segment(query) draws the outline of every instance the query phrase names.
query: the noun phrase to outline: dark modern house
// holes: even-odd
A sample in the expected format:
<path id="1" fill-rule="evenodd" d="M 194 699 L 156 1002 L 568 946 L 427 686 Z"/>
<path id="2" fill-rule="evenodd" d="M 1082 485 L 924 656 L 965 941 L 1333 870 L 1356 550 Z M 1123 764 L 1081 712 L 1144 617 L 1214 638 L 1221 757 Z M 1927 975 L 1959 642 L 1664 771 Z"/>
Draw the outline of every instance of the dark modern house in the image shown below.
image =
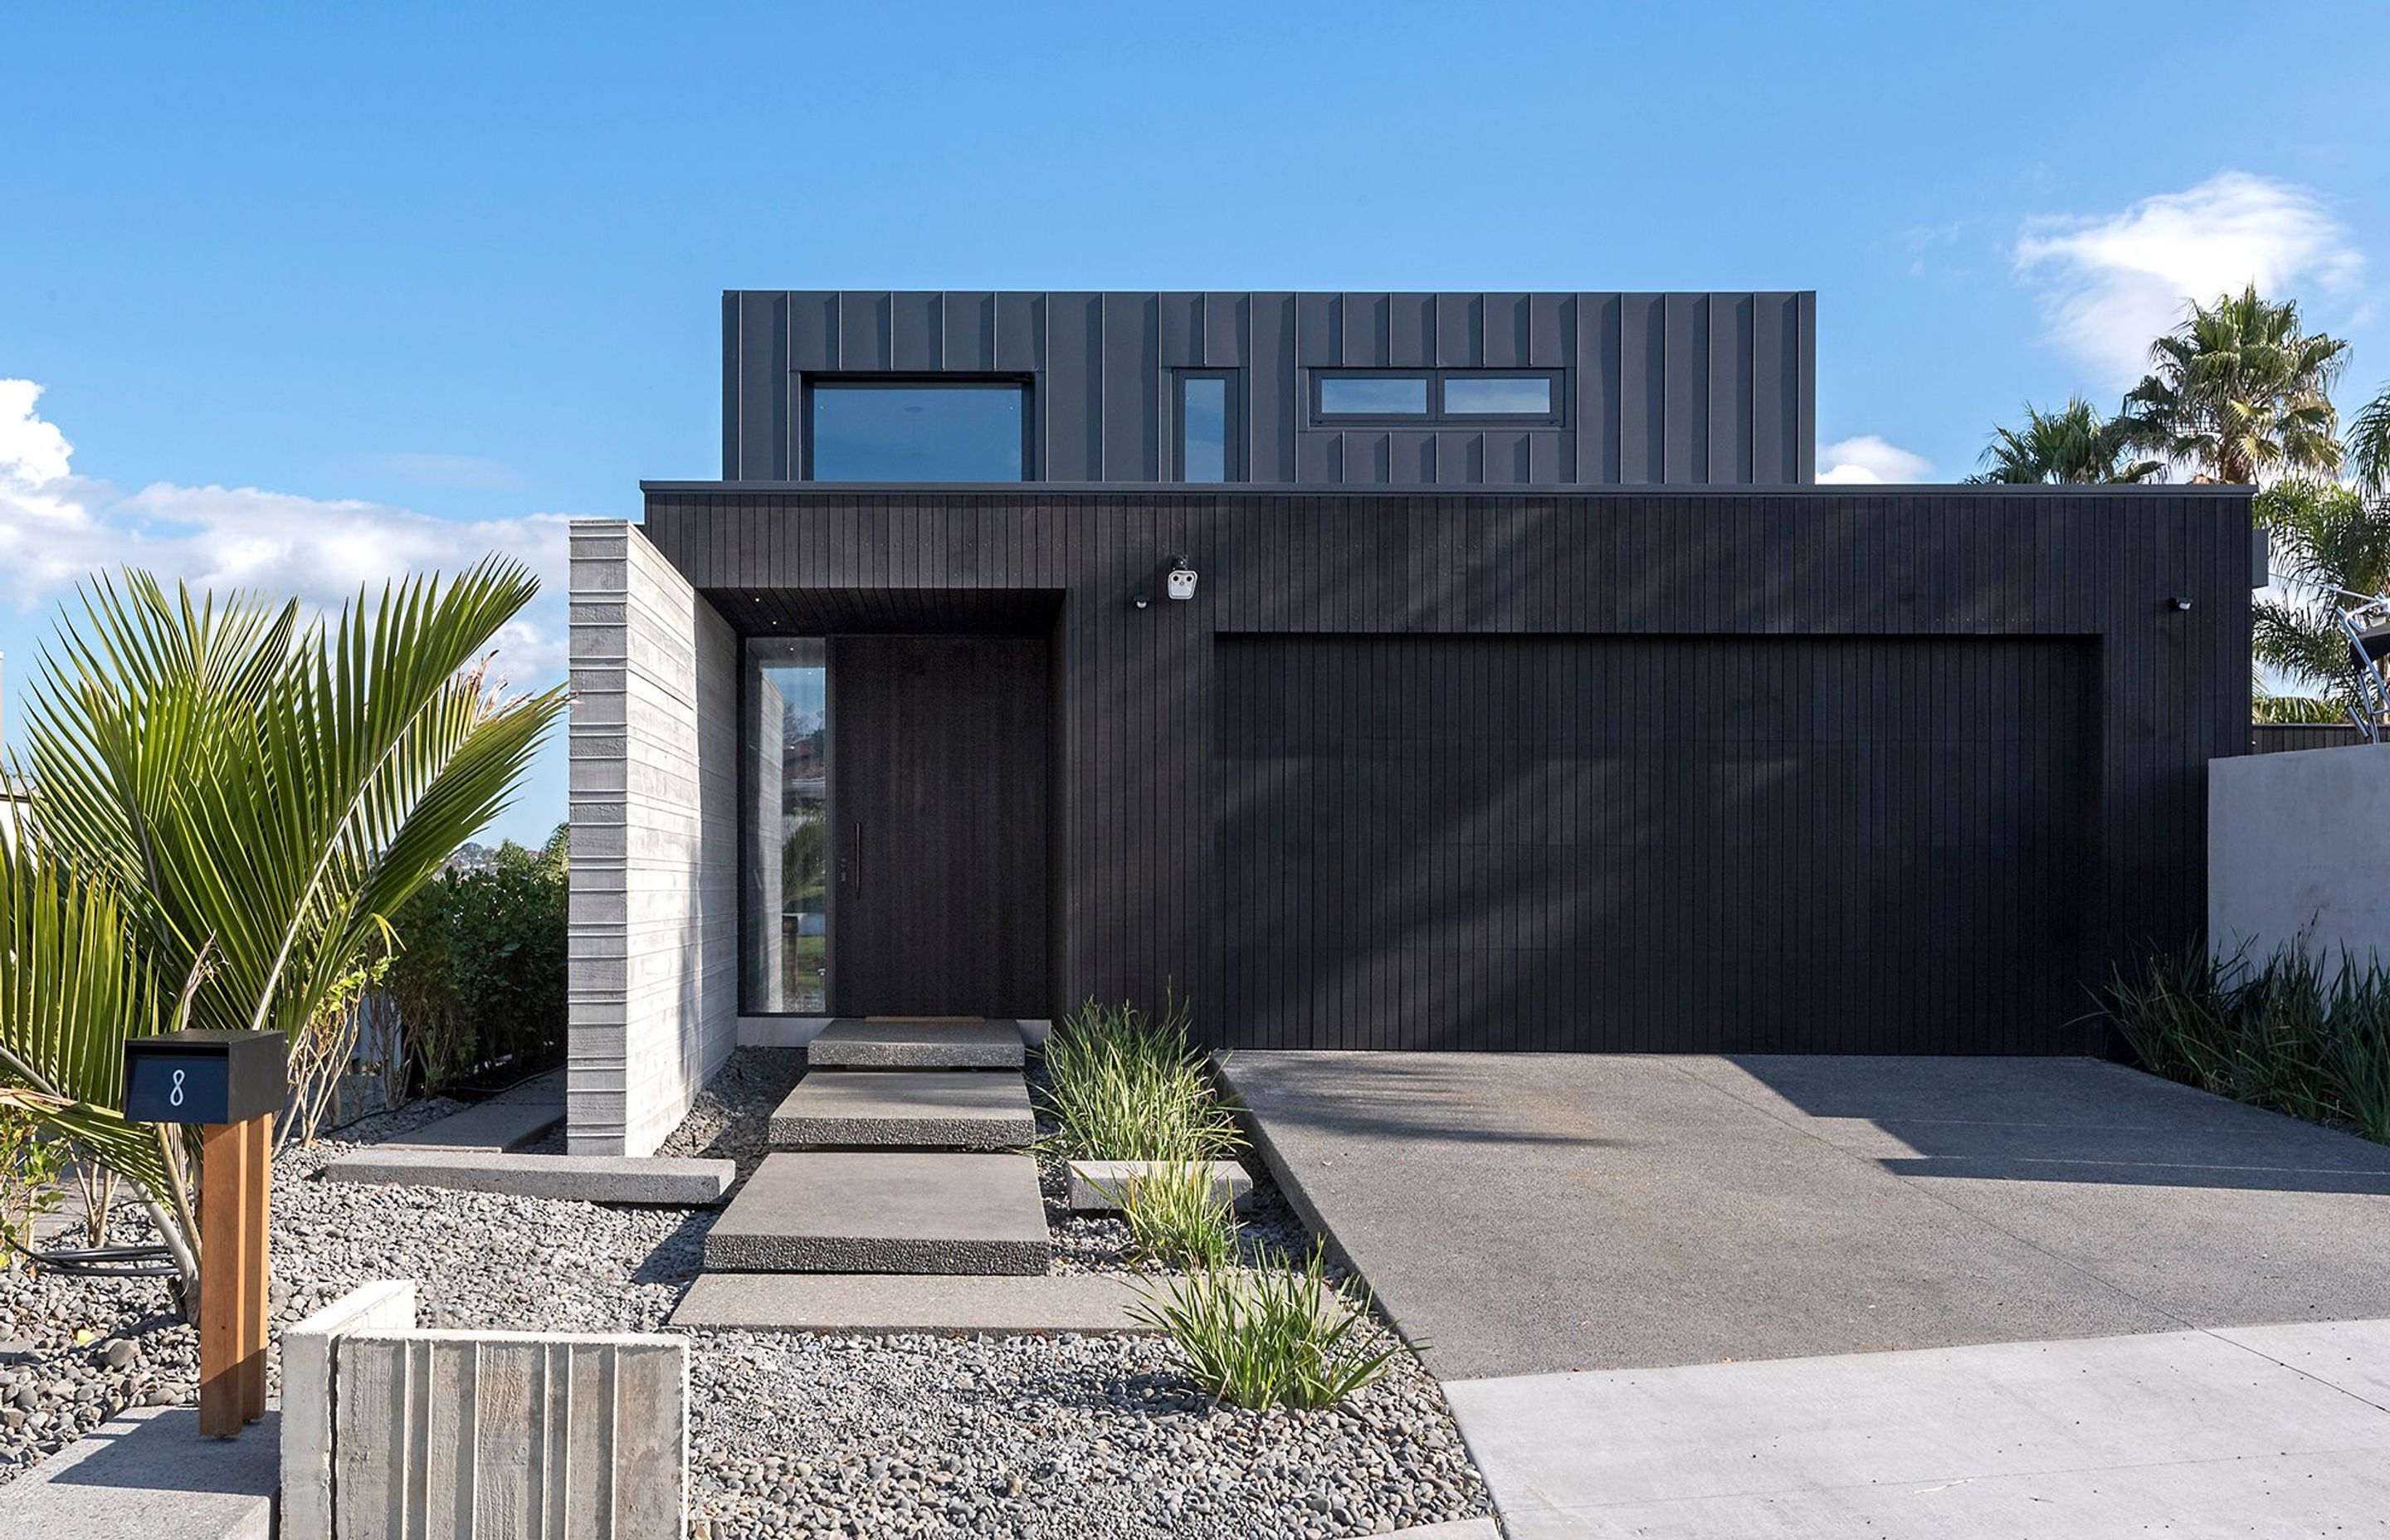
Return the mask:
<path id="1" fill-rule="evenodd" d="M 1814 486 L 1815 298 L 1807 293 L 770 293 L 725 296 L 723 481 L 648 483 L 644 520 L 573 531 L 573 1147 L 645 1152 L 736 1041 L 795 1037 L 829 1015 L 1053 1017 L 1083 998 L 1189 996 L 1202 1037 L 1219 1046 L 1517 1050 L 2065 1053 L 2097 1050 L 2084 990 L 2121 957 L 2196 936 L 2205 909 L 2205 763 L 2248 749 L 2249 520 L 2246 489 Z"/>

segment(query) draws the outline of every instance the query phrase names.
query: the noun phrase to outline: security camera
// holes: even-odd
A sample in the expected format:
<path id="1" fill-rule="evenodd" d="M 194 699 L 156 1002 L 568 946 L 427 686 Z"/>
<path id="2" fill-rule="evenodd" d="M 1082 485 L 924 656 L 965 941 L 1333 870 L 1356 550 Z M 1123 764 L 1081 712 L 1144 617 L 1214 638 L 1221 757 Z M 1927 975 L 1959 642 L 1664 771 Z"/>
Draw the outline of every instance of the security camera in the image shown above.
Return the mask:
<path id="1" fill-rule="evenodd" d="M 1166 590 L 1169 598 L 1176 601 L 1190 600 L 1196 592 L 1198 574 L 1192 567 L 1190 556 L 1181 554 L 1174 558 L 1173 566 L 1167 574 Z"/>

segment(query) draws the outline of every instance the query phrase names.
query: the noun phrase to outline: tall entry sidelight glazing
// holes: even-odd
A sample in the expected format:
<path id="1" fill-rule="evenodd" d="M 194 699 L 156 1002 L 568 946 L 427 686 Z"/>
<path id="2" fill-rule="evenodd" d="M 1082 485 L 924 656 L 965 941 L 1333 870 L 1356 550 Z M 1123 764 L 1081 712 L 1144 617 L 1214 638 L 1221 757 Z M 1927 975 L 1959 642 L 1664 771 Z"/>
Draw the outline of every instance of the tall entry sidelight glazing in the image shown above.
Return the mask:
<path id="1" fill-rule="evenodd" d="M 827 644 L 821 638 L 761 638 L 746 642 L 745 717 L 746 789 L 752 803 L 746 828 L 743 1008 L 752 1014 L 821 1014 L 828 1009 L 829 956 L 829 752 Z"/>

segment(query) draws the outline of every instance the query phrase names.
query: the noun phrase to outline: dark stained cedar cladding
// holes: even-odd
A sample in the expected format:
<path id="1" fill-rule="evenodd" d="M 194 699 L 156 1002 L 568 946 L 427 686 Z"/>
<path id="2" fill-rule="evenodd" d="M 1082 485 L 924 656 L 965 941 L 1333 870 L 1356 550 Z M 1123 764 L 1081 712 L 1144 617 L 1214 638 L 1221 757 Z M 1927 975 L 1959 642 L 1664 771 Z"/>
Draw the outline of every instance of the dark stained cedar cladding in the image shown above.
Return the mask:
<path id="1" fill-rule="evenodd" d="M 1171 480 L 1174 372 L 1191 369 L 1233 371 L 1243 465 L 1227 479 L 1257 484 L 1414 485 L 1799 484 L 1814 480 L 1815 294 L 1807 292 L 1626 293 L 764 291 L 725 294 L 724 479 L 753 482 L 806 480 L 804 388 L 833 376 L 1007 377 L 1032 380 L 1027 479 L 1057 482 L 1152 482 Z M 1558 421 L 1322 424 L 1311 411 L 1311 375 L 1325 368 L 1555 371 Z"/>
<path id="2" fill-rule="evenodd" d="M 1048 634 L 1054 671 L 1053 1004 L 1190 993 L 1210 1042 L 1320 1046 L 2056 1053 L 2098 1048 L 2083 987 L 2142 948 L 2183 944 L 2204 922 L 2206 760 L 2249 751 L 2248 496 L 2231 489 L 1781 488 L 1770 490 L 1375 494 L 1347 489 L 745 489 L 686 482 L 649 487 L 646 533 L 741 631 Z M 1191 603 L 1160 597 L 1163 570 L 1184 551 L 1201 574 Z"/>

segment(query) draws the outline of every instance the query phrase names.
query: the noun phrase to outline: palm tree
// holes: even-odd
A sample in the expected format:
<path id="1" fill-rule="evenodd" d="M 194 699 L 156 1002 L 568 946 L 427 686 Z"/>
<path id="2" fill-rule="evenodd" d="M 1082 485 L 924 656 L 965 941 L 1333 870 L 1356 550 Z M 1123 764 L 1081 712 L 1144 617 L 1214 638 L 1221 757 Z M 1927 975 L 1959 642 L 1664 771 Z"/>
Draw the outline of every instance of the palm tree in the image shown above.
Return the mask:
<path id="1" fill-rule="evenodd" d="M 2265 301 L 2252 284 L 2238 296 L 2224 294 L 2211 306 L 2193 302 L 2187 320 L 2152 345 L 2152 372 L 2125 398 L 2125 438 L 2128 446 L 2195 468 L 2197 479 L 2231 483 L 2255 483 L 2278 475 L 2332 475 L 2342 457 L 2330 391 L 2347 359 L 2346 342 L 2303 330 L 2295 302 Z"/>
<path id="2" fill-rule="evenodd" d="M 489 686 L 483 664 L 490 643 L 537 586 L 519 564 L 491 558 L 449 582 L 414 578 L 304 626 L 295 601 L 273 610 L 237 596 L 224 607 L 135 571 L 84 590 L 84 629 L 62 628 L 26 714 L 30 764 L 41 792 L 16 865 L 0 871 L 14 924 L 48 928 L 0 956 L 0 1059 L 32 1088 L 5 1095 L 62 1136 L 123 1161 L 119 1170 L 184 1230 L 167 1240 L 184 1260 L 196 1252 L 185 1207 L 174 1210 L 190 1146 L 158 1138 L 159 1161 L 143 1159 L 124 1136 L 118 1084 L 122 1038 L 176 1020 L 199 1028 L 277 1029 L 291 1038 L 302 1107 L 308 1105 L 309 1077 L 339 1073 L 358 993 L 393 943 L 390 918 L 458 846 L 506 805 L 562 701 L 562 689 L 509 697 Z"/>
<path id="3" fill-rule="evenodd" d="M 2256 659 L 2309 689 L 2307 696 L 2260 693 L 2257 705 L 2263 720 L 2286 721 L 2335 717 L 2361 704 L 2356 665 L 2338 619 L 2345 594 L 2390 593 L 2390 500 L 2334 482 L 2298 481 L 2281 482 L 2259 493 L 2255 507 L 2258 522 L 2268 532 L 2275 558 L 2275 578 L 2288 597 L 2258 599 L 2253 610 L 2253 642 Z"/>
<path id="4" fill-rule="evenodd" d="M 2385 384 L 2375 397 L 2356 414 L 2346 436 L 2347 470 L 2360 487 L 2371 497 L 2390 497 L 2390 384 Z"/>
<path id="5" fill-rule="evenodd" d="M 2060 410 L 2045 414 L 2027 403 L 2024 407 L 2026 421 L 2023 430 L 1996 426 L 1979 464 L 1985 468 L 1970 481 L 1998 484 L 2138 482 L 2163 476 L 2164 465 L 2156 460 L 2127 461 L 2127 430 L 2123 420 L 2107 418 L 2089 403 L 2075 395 Z"/>

